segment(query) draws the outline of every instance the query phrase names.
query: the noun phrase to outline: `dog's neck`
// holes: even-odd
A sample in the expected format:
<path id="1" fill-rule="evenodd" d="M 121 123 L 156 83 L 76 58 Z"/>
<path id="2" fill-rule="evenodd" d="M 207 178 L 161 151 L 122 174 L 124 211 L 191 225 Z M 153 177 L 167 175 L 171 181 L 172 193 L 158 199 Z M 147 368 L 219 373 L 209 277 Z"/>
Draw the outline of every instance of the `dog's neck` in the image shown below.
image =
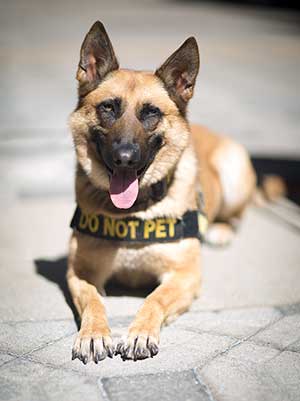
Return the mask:
<path id="1" fill-rule="evenodd" d="M 92 213 L 112 216 L 125 217 L 129 215 L 134 215 L 141 218 L 145 218 L 171 214 L 175 216 L 180 217 L 185 211 L 197 207 L 194 203 L 196 188 L 196 176 L 197 172 L 195 155 L 190 145 L 183 153 L 177 165 L 161 180 L 156 183 L 141 188 L 137 199 L 134 205 L 128 210 L 118 209 L 112 203 L 108 191 L 97 188 L 93 185 L 83 170 L 79 166 L 76 176 L 76 199 L 81 209 L 87 213 Z"/>

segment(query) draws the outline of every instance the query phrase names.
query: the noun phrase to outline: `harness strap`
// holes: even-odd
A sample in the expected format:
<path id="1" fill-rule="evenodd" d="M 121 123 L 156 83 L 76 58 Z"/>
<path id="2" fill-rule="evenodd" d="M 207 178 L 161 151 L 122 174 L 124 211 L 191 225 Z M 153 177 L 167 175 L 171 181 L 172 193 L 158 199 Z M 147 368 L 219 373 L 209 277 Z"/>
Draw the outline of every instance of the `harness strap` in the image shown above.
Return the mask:
<path id="1" fill-rule="evenodd" d="M 105 240 L 132 243 L 141 243 L 170 242 L 185 238 L 197 238 L 202 241 L 208 224 L 205 214 L 200 210 L 188 211 L 179 219 L 168 217 L 162 217 L 144 220 L 135 217 L 117 218 L 113 218 L 105 215 L 87 214 L 81 211 L 78 205 L 73 216 L 70 226 L 80 232 L 91 236 Z"/>

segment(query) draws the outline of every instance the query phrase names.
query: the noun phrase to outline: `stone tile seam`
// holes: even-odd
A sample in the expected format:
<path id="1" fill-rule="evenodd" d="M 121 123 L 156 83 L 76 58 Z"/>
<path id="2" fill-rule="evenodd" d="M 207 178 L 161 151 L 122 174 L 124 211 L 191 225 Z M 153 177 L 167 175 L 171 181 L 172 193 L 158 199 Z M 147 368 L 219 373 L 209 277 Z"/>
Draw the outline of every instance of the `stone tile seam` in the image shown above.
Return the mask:
<path id="1" fill-rule="evenodd" d="M 39 361 L 30 357 L 31 354 L 21 355 L 17 355 L 10 352 L 6 352 L 7 355 L 15 356 L 15 358 L 3 363 L 4 364 L 0 365 L 0 369 L 5 365 L 14 361 L 20 359 L 31 362 L 32 363 L 37 364 L 56 370 L 61 370 L 67 372 L 72 372 L 78 374 L 76 375 L 85 376 L 89 376 L 86 372 L 82 372 L 72 368 L 67 368 L 61 365 L 55 365 L 51 363 Z M 225 353 L 225 350 L 224 350 L 208 361 L 201 367 L 198 369 L 202 369 L 206 366 L 213 360 L 219 356 Z M 281 350 L 277 350 L 280 352 L 274 356 L 276 357 L 270 359 L 265 362 L 266 363 L 273 359 L 277 357 L 283 352 L 287 351 L 293 353 L 299 354 L 299 352 L 290 350 L 283 350 L 281 353 Z M 172 372 L 182 372 L 192 370 L 197 368 L 192 368 L 182 371 L 177 369 L 173 371 L 172 369 Z M 127 375 L 129 376 L 124 376 L 129 377 L 133 375 Z M 111 376 L 114 377 L 119 377 L 117 376 Z M 214 400 L 212 399 L 212 401 L 216 401 Z M 233 347 L 229 348 L 232 349 Z M 197 375 L 199 376 L 198 372 Z"/>
<path id="2" fill-rule="evenodd" d="M 203 390 L 207 396 L 209 400 L 210 401 L 217 401 L 213 396 L 211 391 L 209 387 L 203 380 L 200 376 L 197 371 L 197 368 L 193 368 L 192 371 L 196 380 L 196 381 L 200 386 Z"/>
<path id="3" fill-rule="evenodd" d="M 27 361 L 36 364 L 50 368 L 57 371 L 71 372 L 77 375 L 85 377 L 90 377 L 95 375 L 89 375 L 89 372 L 85 371 L 81 371 L 71 368 L 66 367 L 62 365 L 58 366 L 51 363 L 46 362 L 38 361 L 32 358 L 28 355 L 29 356 L 20 356 L 8 362 L 13 362 L 13 360 L 19 359 Z M 195 377 L 198 383 L 202 385 L 202 388 L 208 396 L 210 401 L 217 401 L 212 395 L 209 388 L 200 377 L 200 376 L 196 369 L 202 369 L 215 358 L 213 358 L 201 367 L 197 367 L 183 370 L 177 369 L 170 372 L 185 372 L 192 371 L 194 375 L 197 374 L 197 377 Z M 106 376 L 101 379 L 101 384 L 99 381 L 97 384 L 105 401 L 110 401 L 109 397 L 106 392 L 104 388 L 102 380 L 106 379 Z M 121 377 L 125 377 L 117 375 L 119 376 L 112 376 L 108 377 L 108 379 Z M 127 377 L 134 376 L 134 374 L 124 375 Z M 155 373 L 149 373 L 145 375 L 155 375 Z M 166 373 L 170 370 L 167 370 L 162 373 Z M 205 385 L 207 390 L 204 389 Z M 218 356 L 223 353 L 221 352 Z M 280 353 L 275 356 L 277 357 Z M 210 396 L 208 395 L 210 391 Z M 106 393 L 106 398 L 104 397 Z"/>
<path id="4" fill-rule="evenodd" d="M 51 363 L 47 362 L 38 361 L 34 359 L 30 358 L 30 356 L 20 356 L 13 360 L 19 359 L 35 364 L 43 366 L 49 368 L 53 370 L 67 372 L 65 373 L 71 372 L 79 376 L 86 377 L 98 377 L 93 374 L 91 374 L 87 371 L 82 371 L 60 365 L 55 365 Z M 209 390 L 209 389 L 201 379 L 201 385 L 195 375 L 193 370 L 197 368 L 191 368 L 187 369 L 181 370 L 180 369 L 160 371 L 156 373 L 151 373 L 141 374 L 141 376 L 154 376 L 167 373 L 169 372 L 174 373 L 179 373 L 192 372 L 198 385 L 202 387 L 203 391 L 205 391 L 204 386 Z M 136 376 L 136 372 L 128 375 L 120 375 L 98 378 L 98 381 L 101 380 L 101 384 L 97 383 L 103 397 L 106 397 L 104 401 L 111 401 L 105 389 L 104 388 L 103 384 L 103 380 L 108 379 L 115 379 L 127 377 L 127 378 L 131 377 Z M 210 401 L 217 401 L 213 397 Z M 103 389 L 103 390 L 99 387 L 103 385 Z M 197 372 L 197 378 L 199 375 Z"/>
<path id="5" fill-rule="evenodd" d="M 195 329 L 191 328 L 185 328 L 183 327 L 179 329 L 186 331 L 190 331 L 197 334 L 208 334 L 221 337 L 228 338 L 236 341 L 211 359 L 212 360 L 225 353 L 229 351 L 233 348 L 239 345 L 243 342 L 247 341 L 252 344 L 263 346 L 282 352 L 287 351 L 299 354 L 300 351 L 292 350 L 288 350 L 288 347 L 299 341 L 300 337 L 283 348 L 280 348 L 268 343 L 261 341 L 255 341 L 251 340 L 252 337 L 266 329 L 270 328 L 274 324 L 281 320 L 284 316 L 280 317 L 280 318 L 261 328 L 255 332 L 241 339 L 236 337 L 224 334 L 207 331 L 199 331 Z M 36 352 L 64 339 L 75 334 L 77 332 L 75 331 L 50 342 L 31 350 L 25 353 L 20 355 L 0 348 L 0 352 L 14 357 L 14 358 L 0 365 L 0 369 L 4 365 L 13 361 L 19 358 L 26 359 L 30 355 Z M 36 361 L 35 359 L 31 361 Z M 210 361 L 206 362 L 209 363 Z"/>
<path id="6" fill-rule="evenodd" d="M 286 346 L 282 348 L 271 343 L 265 342 L 261 340 L 257 340 L 251 339 L 251 337 L 246 341 L 248 342 L 255 345 L 261 346 L 282 352 L 287 351 L 291 352 L 298 353 L 300 354 L 300 351 L 293 350 L 289 350 L 288 347 L 292 346 L 295 343 L 300 340 L 300 337 L 296 340 L 290 343 Z M 205 330 L 199 330 L 194 328 L 188 327 L 186 328 L 179 328 L 182 330 L 195 333 L 200 335 L 202 334 L 206 334 L 218 337 L 231 339 L 232 340 L 239 341 L 242 339 L 241 338 L 223 333 Z M 257 333 L 257 332 L 250 334 L 249 335 L 249 336 L 254 335 L 254 337 Z"/>
<path id="7" fill-rule="evenodd" d="M 31 319 L 19 320 L 0 320 L 0 324 L 4 324 L 15 325 L 25 323 L 38 323 L 49 322 L 72 321 L 75 319 L 72 317 L 68 318 L 63 318 L 43 319 L 29 320 Z M 229 308 L 217 310 L 214 309 L 206 311 L 190 311 L 189 314 L 196 315 L 207 312 L 213 314 L 219 314 L 225 311 L 227 312 L 230 311 L 249 309 L 253 309 L 251 305 L 250 307 L 240 308 Z M 273 308 L 283 315 L 287 316 L 289 315 L 293 315 L 300 314 L 297 312 L 291 313 L 287 313 L 283 310 L 285 306 L 290 306 L 297 305 L 300 303 L 294 303 L 286 305 L 279 306 L 277 305 L 270 308 Z M 109 318 L 112 321 L 117 320 L 133 319 L 135 315 L 120 316 L 116 316 Z M 266 307 L 264 306 L 259 306 L 254 309 L 263 309 Z"/>
<path id="8" fill-rule="evenodd" d="M 13 326 L 18 324 L 31 323 L 35 324 L 41 323 L 62 322 L 70 322 L 74 321 L 74 323 L 76 323 L 74 318 L 72 317 L 70 318 L 45 319 L 29 320 L 19 320 L 15 321 L 13 320 L 0 320 L 0 324 L 12 325 Z M 116 316 L 109 318 L 108 316 L 108 318 L 112 323 L 113 324 L 119 324 L 119 322 L 132 319 L 136 316 L 134 315 L 129 315 L 125 316 Z"/>
<path id="9" fill-rule="evenodd" d="M 29 357 L 18 356 L 20 357 L 13 359 L 15 360 L 20 359 L 34 364 L 43 366 L 53 370 L 54 371 L 62 371 L 67 373 L 71 372 L 81 377 L 87 377 L 91 378 L 96 376 L 93 375 L 89 375 L 85 372 L 86 373 L 83 373 L 75 369 L 71 368 L 66 368 L 62 366 L 53 365 L 52 363 L 38 361 Z"/>
<path id="10" fill-rule="evenodd" d="M 264 362 L 263 364 L 265 364 L 277 358 L 283 353 L 287 351 L 288 352 L 297 353 L 295 354 L 300 354 L 300 352 L 296 351 L 290 350 L 288 348 L 299 341 L 300 337 L 299 337 L 294 341 L 293 341 L 287 345 L 283 348 L 282 349 L 278 349 L 279 352 L 271 358 Z"/>
<path id="11" fill-rule="evenodd" d="M 15 358 L 5 362 L 1 365 L 0 364 L 0 369 L 10 363 L 20 358 L 23 359 L 28 360 L 32 362 L 39 363 L 43 365 L 43 363 L 33 360 L 27 357 L 35 352 L 45 348 L 70 336 L 75 334 L 78 331 L 73 331 L 75 332 L 69 333 L 53 341 L 49 341 L 49 342 L 41 346 L 29 351 L 26 353 L 21 355 L 17 355 L 13 353 L 4 350 L 0 352 L 2 352 L 15 357 Z M 215 359 L 222 355 L 226 353 L 235 347 L 250 339 L 259 333 L 269 328 L 274 324 L 275 324 L 285 317 L 283 314 L 281 317 L 273 321 L 269 324 L 261 328 L 255 332 L 250 335 L 238 340 L 220 352 L 215 355 L 206 362 L 201 368 L 202 369 L 210 363 Z M 287 349 L 278 349 L 273 347 L 269 347 L 279 351 L 283 352 Z M 262 344 L 252 341 L 248 341 L 258 345 L 266 345 Z M 294 343 L 300 339 L 298 339 L 285 347 L 286 348 L 290 346 Z M 299 352 L 292 350 L 287 351 L 299 354 Z M 58 368 L 54 365 L 48 365 L 54 368 Z M 230 337 L 225 335 L 224 335 L 224 337 Z M 213 332 L 208 334 L 214 334 Z M 70 368 L 66 370 L 71 370 Z"/>
<path id="12" fill-rule="evenodd" d="M 104 385 L 102 381 L 102 378 L 100 378 L 97 380 L 97 384 L 100 390 L 100 392 L 102 396 L 105 401 L 110 401 L 110 398 L 106 390 L 105 389 Z"/>
<path id="13" fill-rule="evenodd" d="M 85 372 L 83 373 L 75 369 L 71 368 L 67 368 L 62 365 L 57 365 L 51 364 L 53 363 L 39 361 L 30 357 L 22 357 L 21 355 L 20 359 L 36 364 L 53 369 L 54 370 L 68 372 L 76 373 L 77 375 L 85 377 L 92 377 L 95 375 L 88 375 L 87 372 Z M 71 360 L 71 355 L 70 357 L 70 362 Z"/>
<path id="14" fill-rule="evenodd" d="M 36 352 L 44 349 L 66 338 L 75 334 L 76 333 L 74 330 L 74 332 L 66 334 L 67 335 L 62 336 L 55 340 L 52 340 L 27 352 L 20 355 L 12 353 L 9 353 L 5 351 L 8 355 L 14 356 L 16 357 L 12 359 L 3 363 L 0 367 L 0 369 L 1 369 L 8 364 L 20 358 L 25 359 L 26 361 L 27 357 Z"/>
<path id="15" fill-rule="evenodd" d="M 211 358 L 201 366 L 201 370 L 205 367 L 209 365 L 212 361 L 225 354 L 237 346 L 247 341 L 259 333 L 264 331 L 264 330 L 269 328 L 284 318 L 284 316 L 282 316 L 265 326 L 259 329 L 255 332 L 247 336 L 242 338 L 231 344 L 223 350 L 218 353 Z"/>

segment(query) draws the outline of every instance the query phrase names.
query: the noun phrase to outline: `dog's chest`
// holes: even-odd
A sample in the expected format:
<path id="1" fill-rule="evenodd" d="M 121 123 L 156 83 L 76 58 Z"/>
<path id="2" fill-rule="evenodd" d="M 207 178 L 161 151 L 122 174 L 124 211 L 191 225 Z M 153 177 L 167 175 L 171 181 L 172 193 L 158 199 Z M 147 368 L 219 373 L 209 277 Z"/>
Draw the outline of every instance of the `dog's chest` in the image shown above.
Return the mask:
<path id="1" fill-rule="evenodd" d="M 116 253 L 112 267 L 113 269 L 113 273 L 117 278 L 119 280 L 125 284 L 135 287 L 151 284 L 155 281 L 161 281 L 164 277 L 167 274 L 183 265 L 188 257 L 195 248 L 198 252 L 199 246 L 199 241 L 194 238 L 189 238 L 178 241 L 166 243 L 158 243 L 136 248 L 119 248 Z"/>
<path id="2" fill-rule="evenodd" d="M 112 265 L 112 272 L 120 282 L 124 282 L 124 284 L 136 287 L 150 284 L 164 274 L 166 267 L 165 259 L 166 259 L 168 251 L 168 244 L 164 245 L 160 244 L 151 245 L 140 247 L 122 247 L 117 250 Z"/>

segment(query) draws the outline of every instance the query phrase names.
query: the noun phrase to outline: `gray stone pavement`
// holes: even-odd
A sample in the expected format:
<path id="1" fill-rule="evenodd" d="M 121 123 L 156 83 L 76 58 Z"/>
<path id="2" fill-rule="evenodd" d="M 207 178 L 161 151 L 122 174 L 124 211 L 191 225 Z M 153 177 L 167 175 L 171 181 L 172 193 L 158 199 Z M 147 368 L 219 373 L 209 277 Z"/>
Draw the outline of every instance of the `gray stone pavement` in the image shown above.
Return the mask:
<path id="1" fill-rule="evenodd" d="M 77 328 L 65 283 L 66 257 L 70 218 L 73 212 L 73 152 L 66 122 L 67 116 L 75 105 L 76 87 L 74 78 L 80 44 L 85 33 L 95 19 L 101 19 L 107 27 L 123 66 L 155 69 L 188 35 L 196 35 L 200 45 L 202 66 L 195 98 L 190 109 L 191 120 L 225 131 L 246 145 L 251 152 L 284 156 L 300 155 L 299 131 L 300 101 L 299 89 L 300 51 L 298 16 L 289 12 L 220 5 L 216 3 L 132 0 L 103 2 L 99 1 L 44 1 L 28 0 L 24 2 L 11 1 L 0 4 L 0 55 L 3 72 L 0 76 L 0 199 L 2 209 L 0 239 L 0 401 L 154 400 L 257 401 L 296 401 L 300 399 L 300 213 L 296 206 L 285 200 L 261 209 L 251 208 L 233 244 L 223 249 L 203 248 L 203 288 L 201 296 L 188 312 L 162 331 L 159 355 L 152 359 L 138 362 L 122 362 L 119 357 L 94 365 L 83 366 L 78 360 L 71 362 L 71 347 Z M 116 340 L 124 334 L 146 293 L 111 287 L 105 300 L 113 335 Z"/>

